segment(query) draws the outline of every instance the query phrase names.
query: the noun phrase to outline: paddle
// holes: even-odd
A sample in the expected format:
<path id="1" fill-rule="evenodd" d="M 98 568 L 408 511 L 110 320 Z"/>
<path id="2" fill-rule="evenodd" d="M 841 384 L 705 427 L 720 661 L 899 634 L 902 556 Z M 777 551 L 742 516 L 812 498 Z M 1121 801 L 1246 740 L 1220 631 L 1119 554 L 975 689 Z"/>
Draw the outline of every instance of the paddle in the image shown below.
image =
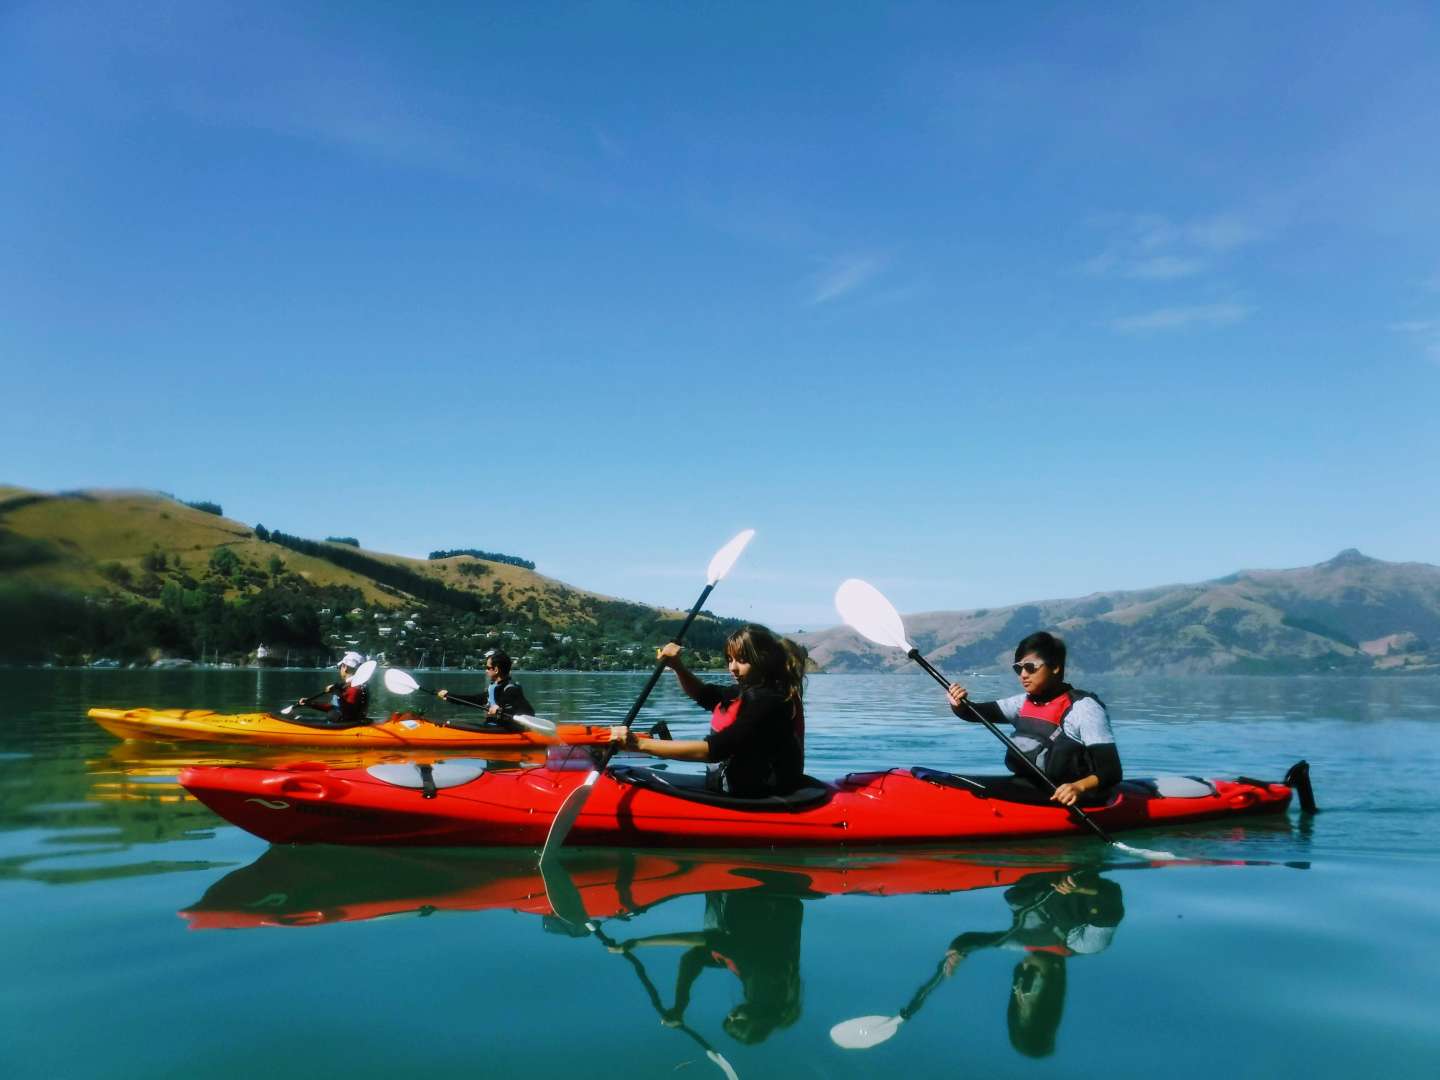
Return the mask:
<path id="1" fill-rule="evenodd" d="M 900 649 L 948 691 L 951 683 L 935 669 L 907 639 L 901 616 L 888 599 L 870 584 L 859 579 L 847 579 L 837 590 L 834 603 L 843 621 L 862 636 L 879 645 Z M 1024 763 L 1035 778 L 1053 793 L 1058 788 L 1042 769 L 1023 754 L 1015 743 L 967 700 L 964 707 Z M 1067 807 L 1073 816 L 1106 843 L 1147 859 L 1175 859 L 1175 855 L 1135 848 L 1115 840 L 1076 804 Z"/>
<path id="2" fill-rule="evenodd" d="M 387 690 L 401 696 L 407 695 L 418 690 L 439 698 L 439 692 L 421 685 L 409 673 L 399 669 L 388 668 L 384 676 L 384 683 Z M 516 714 L 506 718 L 542 738 L 558 742 L 557 726 L 554 722 L 536 717 L 522 714 Z M 443 700 L 482 710 L 485 706 L 467 700 L 457 699 L 448 695 Z"/>
<path id="3" fill-rule="evenodd" d="M 601 761 L 563 801 L 550 828 L 541 855 L 542 863 L 562 846 L 576 819 L 582 810 L 596 782 L 615 753 L 614 748 L 603 752 Z M 706 586 L 672 640 L 676 644 L 680 643 L 717 583 L 726 576 L 754 535 L 755 529 L 746 529 L 734 537 L 714 555 L 707 569 Z M 658 663 L 620 726 L 629 728 L 668 665 Z"/>
<path id="4" fill-rule="evenodd" d="M 622 948 L 601 929 L 598 921 L 590 919 L 584 907 L 582 896 L 557 856 L 548 860 L 542 858 L 540 865 L 547 898 L 556 916 L 578 931 L 583 928 L 597 938 L 608 950 L 620 952 L 630 962 L 657 1013 L 664 1019 L 666 1011 L 658 992 L 649 978 L 641 961 L 629 951 Z M 729 1080 L 738 1080 L 738 1075 L 728 1061 L 698 1033 L 682 1022 L 674 1025 L 698 1044 L 710 1060 L 719 1067 Z"/>
<path id="5" fill-rule="evenodd" d="M 837 1046 L 846 1049 L 869 1049 L 886 1041 L 895 1035 L 901 1024 L 915 1015 L 923 1005 L 930 994 L 946 977 L 947 956 L 940 961 L 934 974 L 912 997 L 905 1007 L 895 1016 L 870 1015 L 839 1022 L 831 1028 L 830 1037 Z M 1022 927 L 1024 918 L 1037 909 L 1057 891 L 1052 884 L 1038 899 L 1015 914 L 1013 926 L 987 947 L 998 947 L 1010 938 Z"/>
<path id="6" fill-rule="evenodd" d="M 373 676 L 378 666 L 376 660 L 369 660 L 359 666 L 346 685 L 356 687 L 365 685 Z M 331 692 L 327 690 L 303 699 L 280 710 L 280 715 L 287 717 L 291 716 L 295 708 L 302 703 L 307 705 Z"/>

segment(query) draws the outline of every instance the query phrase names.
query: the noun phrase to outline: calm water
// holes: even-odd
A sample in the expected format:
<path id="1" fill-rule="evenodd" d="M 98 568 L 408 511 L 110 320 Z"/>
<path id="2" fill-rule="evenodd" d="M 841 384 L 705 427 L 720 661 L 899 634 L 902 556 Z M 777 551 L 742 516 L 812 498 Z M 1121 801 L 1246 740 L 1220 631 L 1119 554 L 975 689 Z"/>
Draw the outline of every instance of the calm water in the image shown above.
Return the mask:
<path id="1" fill-rule="evenodd" d="M 1156 1071 L 1169 1076 L 1437 1075 L 1440 940 L 1440 680 L 1095 679 L 1086 683 L 1111 703 L 1127 771 L 1280 776 L 1295 759 L 1309 758 L 1322 813 L 1314 819 L 1130 834 L 1185 858 L 1180 864 L 1138 865 L 1087 839 L 884 858 L 574 852 L 565 865 L 599 936 L 555 917 L 527 853 L 269 848 L 188 800 L 174 782 L 181 752 L 113 740 L 83 716 L 90 705 L 205 706 L 230 711 L 276 706 L 324 683 L 325 672 L 8 672 L 0 719 L 0 1074 L 10 1077 L 312 1076 L 485 1075 L 655 1077 L 937 1075 L 1020 1076 Z M 821 776 L 888 763 L 993 771 L 1001 755 L 986 732 L 951 722 L 924 677 L 815 676 L 808 693 L 809 771 Z M 536 708 L 559 721 L 622 716 L 644 676 L 520 674 Z M 646 712 L 698 735 L 705 718 L 666 683 Z M 480 680 L 451 673 L 429 679 L 462 690 Z M 973 683 L 1009 692 L 1009 679 Z"/>

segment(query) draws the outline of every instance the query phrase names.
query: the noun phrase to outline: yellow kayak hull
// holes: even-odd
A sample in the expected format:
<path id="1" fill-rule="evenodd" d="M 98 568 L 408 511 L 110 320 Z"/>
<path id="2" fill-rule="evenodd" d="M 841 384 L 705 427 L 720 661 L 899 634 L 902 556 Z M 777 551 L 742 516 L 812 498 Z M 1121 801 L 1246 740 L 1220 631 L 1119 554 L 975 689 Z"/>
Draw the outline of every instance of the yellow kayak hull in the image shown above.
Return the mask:
<path id="1" fill-rule="evenodd" d="M 398 750 L 415 748 L 467 750 L 544 748 L 548 741 L 527 731 L 479 731 L 439 725 L 410 713 L 396 713 L 384 721 L 350 728 L 323 728 L 295 722 L 271 713 L 223 714 L 200 709 L 91 708 L 87 715 L 110 733 L 127 740 L 188 741 L 198 740 L 227 743 L 349 748 L 368 747 Z M 558 742 L 569 745 L 602 745 L 610 741 L 608 725 L 564 724 L 558 726 Z"/>

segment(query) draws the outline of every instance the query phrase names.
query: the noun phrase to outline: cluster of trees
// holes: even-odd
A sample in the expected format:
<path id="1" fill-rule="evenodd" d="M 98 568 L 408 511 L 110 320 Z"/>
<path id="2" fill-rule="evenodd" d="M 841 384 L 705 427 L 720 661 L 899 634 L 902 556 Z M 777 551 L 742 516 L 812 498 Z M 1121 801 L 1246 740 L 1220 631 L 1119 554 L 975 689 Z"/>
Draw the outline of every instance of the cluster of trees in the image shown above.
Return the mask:
<path id="1" fill-rule="evenodd" d="M 257 525 L 254 532 L 261 539 L 313 557 L 317 557 L 370 578 L 378 583 L 407 594 L 427 603 L 441 604 L 461 610 L 484 611 L 490 606 L 486 600 L 472 593 L 454 588 L 400 565 L 373 558 L 358 551 L 297 537 Z"/>
<path id="2" fill-rule="evenodd" d="M 486 649 L 503 647 L 523 668 L 610 669 L 644 668 L 650 664 L 654 648 L 674 635 L 681 620 L 658 618 L 654 609 L 619 601 L 601 601 L 575 593 L 564 594 L 559 615 L 534 593 L 507 604 L 498 595 L 463 592 L 420 579 L 434 594 L 423 600 L 407 589 L 412 603 L 401 609 L 366 603 L 361 590 L 347 586 L 318 586 L 290 570 L 278 554 L 262 565 L 225 546 L 215 548 L 204 568 L 186 568 L 180 558 L 155 550 L 142 557 L 138 571 L 125 563 L 105 563 L 100 569 L 117 590 L 106 596 L 88 596 L 17 579 L 0 589 L 0 661 L 75 664 L 106 656 L 125 662 L 147 662 L 163 656 L 247 662 L 263 642 L 275 661 L 289 653 L 296 663 L 326 664 L 347 647 L 385 656 L 391 663 L 480 667 Z M 691 664 L 700 668 L 723 666 L 723 640 L 738 623 L 706 615 L 688 633 Z M 362 555 L 341 550 L 340 555 L 375 562 Z"/>
<path id="3" fill-rule="evenodd" d="M 209 572 L 201 582 L 182 572 L 165 574 L 151 603 L 135 592 L 95 597 L 33 583 L 15 582 L 0 589 L 0 660 L 25 663 L 47 662 L 78 663 L 103 655 L 131 663 L 168 655 L 196 659 L 211 655 L 237 662 L 249 656 L 260 642 L 326 662 L 330 657 L 319 612 L 322 608 L 352 607 L 364 600 L 358 589 L 340 586 L 316 587 L 297 575 L 284 572 L 236 600 L 225 598 L 229 582 L 217 572 Z M 252 582 L 264 573 L 245 566 L 242 571 Z"/>
<path id="4" fill-rule="evenodd" d="M 512 565 L 533 571 L 536 564 L 532 561 L 516 556 L 476 549 L 462 549 L 440 550 L 430 552 L 428 556 L 429 560 L 438 560 L 463 555 L 467 555 L 480 559 Z"/>

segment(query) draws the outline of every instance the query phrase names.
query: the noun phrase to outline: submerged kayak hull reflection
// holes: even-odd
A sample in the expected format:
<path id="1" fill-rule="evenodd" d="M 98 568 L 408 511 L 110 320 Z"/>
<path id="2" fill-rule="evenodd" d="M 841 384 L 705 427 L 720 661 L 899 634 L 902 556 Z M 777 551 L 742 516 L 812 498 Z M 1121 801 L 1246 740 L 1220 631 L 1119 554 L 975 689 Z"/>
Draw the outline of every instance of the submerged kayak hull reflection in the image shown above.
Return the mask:
<path id="1" fill-rule="evenodd" d="M 540 916 L 557 915 L 543 875 L 531 854 L 518 852 L 405 851 L 333 847 L 306 851 L 292 847 L 271 847 L 251 865 L 234 871 L 211 886 L 202 899 L 179 913 L 193 930 L 312 926 L 444 911 L 468 912 L 505 910 Z M 741 859 L 731 854 L 601 851 L 572 859 L 565 868 L 589 919 L 628 918 L 680 897 L 771 888 L 784 881 L 803 881 L 803 888 L 791 890 L 804 898 L 846 895 L 883 896 L 948 893 L 1009 886 L 1037 873 L 1061 874 L 1074 869 L 1074 861 L 998 863 L 952 853 L 896 855 L 755 856 Z"/>
<path id="2" fill-rule="evenodd" d="M 643 780 L 655 774 L 639 768 L 601 776 L 567 839 L 567 845 L 631 847 L 868 847 L 1062 835 L 1085 831 L 1065 809 L 1053 803 L 1013 801 L 987 793 L 987 778 L 966 779 L 924 770 L 898 769 L 850 774 L 831 784 L 816 784 L 811 800 L 795 807 L 718 805 L 670 793 Z M 543 767 L 506 772 L 484 772 L 453 786 L 397 782 L 369 771 L 304 767 L 275 770 L 218 767 L 185 769 L 179 780 L 196 797 L 225 819 L 273 843 L 540 847 L 564 798 L 584 780 L 584 771 Z M 1159 795 L 1147 781 L 1125 781 L 1106 804 L 1085 809 L 1107 831 L 1285 811 L 1292 799 L 1292 789 L 1281 783 L 1221 779 L 1194 783 L 1197 791 L 1181 797 Z"/>

